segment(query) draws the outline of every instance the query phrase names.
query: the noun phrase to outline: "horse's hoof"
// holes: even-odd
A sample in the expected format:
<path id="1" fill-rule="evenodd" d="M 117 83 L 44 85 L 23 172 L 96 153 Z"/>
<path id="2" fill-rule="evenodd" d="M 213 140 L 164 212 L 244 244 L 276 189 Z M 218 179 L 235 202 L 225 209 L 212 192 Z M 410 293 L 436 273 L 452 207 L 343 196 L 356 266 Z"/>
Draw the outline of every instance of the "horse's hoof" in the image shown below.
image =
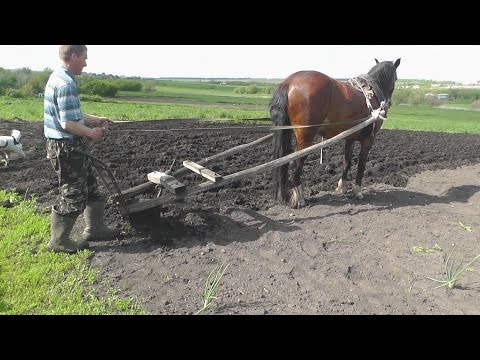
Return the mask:
<path id="1" fill-rule="evenodd" d="M 364 199 L 363 198 L 362 192 L 361 191 L 361 187 L 360 187 L 357 185 L 355 185 L 353 189 L 353 191 L 355 199 L 360 200 Z"/>
<path id="2" fill-rule="evenodd" d="M 343 195 L 345 194 L 345 189 L 343 185 L 343 181 L 341 178 L 338 182 L 337 188 L 335 190 L 338 194 Z"/>
<path id="3" fill-rule="evenodd" d="M 291 207 L 295 209 L 298 209 L 305 206 L 306 201 L 305 203 L 303 188 L 301 187 L 295 187 L 292 191 L 290 199 Z"/>
<path id="4" fill-rule="evenodd" d="M 293 191 L 290 197 L 290 204 L 291 208 L 296 209 L 297 209 L 299 204 L 298 203 L 298 196 L 296 191 Z"/>
<path id="5" fill-rule="evenodd" d="M 291 201 L 291 203 L 290 204 L 292 209 L 299 209 L 305 207 L 306 205 L 305 201 Z"/>

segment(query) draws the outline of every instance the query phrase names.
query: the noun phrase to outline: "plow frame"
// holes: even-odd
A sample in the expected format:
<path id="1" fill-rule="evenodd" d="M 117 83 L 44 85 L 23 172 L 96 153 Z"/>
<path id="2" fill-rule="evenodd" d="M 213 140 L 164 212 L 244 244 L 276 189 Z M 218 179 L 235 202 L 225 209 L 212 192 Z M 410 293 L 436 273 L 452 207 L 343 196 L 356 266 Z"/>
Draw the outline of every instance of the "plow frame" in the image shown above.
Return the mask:
<path id="1" fill-rule="evenodd" d="M 263 164 L 258 165 L 229 175 L 223 176 L 212 172 L 203 166 L 265 142 L 273 137 L 273 133 L 262 137 L 249 143 L 240 145 L 196 162 L 184 161 L 184 167 L 172 173 L 156 171 L 148 174 L 149 181 L 129 189 L 121 191 L 107 166 L 96 158 L 89 156 L 100 178 L 110 193 L 110 200 L 120 206 L 120 213 L 125 217 L 138 212 L 158 207 L 182 198 L 226 185 L 238 180 L 244 179 L 262 172 L 266 172 L 314 152 L 341 140 L 351 135 L 365 127 L 379 120 L 385 120 L 385 111 L 381 108 L 373 111 L 370 117 L 366 120 L 331 138 L 301 150 L 296 151 L 290 154 Z M 188 188 L 174 178 L 189 172 L 194 171 L 209 180 Z M 134 202 L 128 201 L 136 196 L 150 190 L 156 186 L 159 186 L 168 190 L 165 195 L 151 199 L 138 200 Z M 108 176 L 102 176 L 101 172 L 105 172 Z"/>

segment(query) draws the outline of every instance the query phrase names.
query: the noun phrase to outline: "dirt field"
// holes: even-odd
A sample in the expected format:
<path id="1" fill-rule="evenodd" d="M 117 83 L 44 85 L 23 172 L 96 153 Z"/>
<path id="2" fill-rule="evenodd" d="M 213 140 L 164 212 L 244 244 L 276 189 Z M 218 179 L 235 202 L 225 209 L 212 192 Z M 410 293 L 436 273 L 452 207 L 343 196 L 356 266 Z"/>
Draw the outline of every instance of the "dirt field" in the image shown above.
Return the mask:
<path id="1" fill-rule="evenodd" d="M 480 251 L 480 136 L 383 130 L 379 133 L 369 157 L 364 180 L 364 200 L 354 200 L 349 196 L 342 197 L 333 192 L 341 172 L 343 141 L 324 150 L 322 165 L 319 154 L 309 155 L 303 178 L 309 207 L 296 210 L 274 202 L 270 192 L 271 175 L 267 173 L 133 216 L 130 221 L 123 221 L 116 206 L 107 207 L 107 222 L 124 230 L 120 239 L 91 243 L 91 262 L 114 287 L 122 289 L 120 295 L 135 296 L 151 314 L 192 314 L 201 308 L 204 283 L 209 272 L 225 261 L 228 267 L 222 280 L 217 298 L 205 314 L 480 314 L 480 260 L 461 276 L 457 289 L 435 288 L 438 284 L 426 277 L 443 278 L 445 256 L 456 243 L 457 261 L 473 259 Z M 256 130 L 234 131 L 197 131 L 193 128 L 221 128 L 223 124 L 176 120 L 115 124 L 104 141 L 92 144 L 91 154 L 108 163 L 123 191 L 147 181 L 148 172 L 169 169 L 176 157 L 172 170 L 180 169 L 183 160 L 196 161 L 265 135 Z M 15 189 L 22 194 L 36 194 L 41 208 L 48 209 L 56 195 L 56 177 L 45 157 L 45 142 L 42 123 L 0 120 L 0 134 L 8 135 L 13 128 L 21 129 L 27 160 L 11 160 L 9 168 L 0 168 L 0 186 L 4 189 Z M 208 167 L 224 176 L 271 160 L 271 142 L 250 151 L 229 157 Z M 200 177 L 193 173 L 178 179 L 188 185 L 201 182 Z M 182 128 L 191 131 L 142 131 Z M 157 190 L 139 197 L 154 198 Z M 471 227 L 473 232 L 466 231 L 459 222 Z M 80 217 L 75 231 L 82 230 Z M 101 293 L 104 288 L 100 283 L 97 288 Z"/>

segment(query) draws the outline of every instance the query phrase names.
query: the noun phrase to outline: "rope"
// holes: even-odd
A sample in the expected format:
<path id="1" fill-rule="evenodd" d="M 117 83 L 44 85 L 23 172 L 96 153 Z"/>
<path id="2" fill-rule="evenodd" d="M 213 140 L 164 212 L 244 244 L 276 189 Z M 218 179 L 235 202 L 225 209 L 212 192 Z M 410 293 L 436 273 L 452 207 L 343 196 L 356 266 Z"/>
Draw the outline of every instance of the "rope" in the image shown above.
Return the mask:
<path id="1" fill-rule="evenodd" d="M 301 125 L 279 126 L 267 126 L 245 127 L 241 127 L 201 128 L 193 128 L 184 129 L 186 128 L 163 129 L 115 129 L 107 128 L 108 132 L 112 131 L 117 132 L 175 132 L 183 131 L 185 132 L 204 131 L 229 131 L 233 130 L 238 131 L 252 130 L 259 131 L 267 131 L 265 132 L 284 130 L 301 128 L 305 128 L 325 126 L 333 126 L 343 124 L 350 124 L 359 123 L 365 121 L 370 117 L 365 117 L 360 119 L 332 124 L 323 124 Z M 115 122 L 116 123 L 124 122 L 125 121 Z"/>
<path id="2" fill-rule="evenodd" d="M 365 91 L 358 81 L 357 78 L 350 79 L 354 81 L 358 86 L 364 95 L 364 96 L 366 100 L 367 107 L 369 108 L 372 113 L 373 109 L 373 108 L 371 104 Z"/>

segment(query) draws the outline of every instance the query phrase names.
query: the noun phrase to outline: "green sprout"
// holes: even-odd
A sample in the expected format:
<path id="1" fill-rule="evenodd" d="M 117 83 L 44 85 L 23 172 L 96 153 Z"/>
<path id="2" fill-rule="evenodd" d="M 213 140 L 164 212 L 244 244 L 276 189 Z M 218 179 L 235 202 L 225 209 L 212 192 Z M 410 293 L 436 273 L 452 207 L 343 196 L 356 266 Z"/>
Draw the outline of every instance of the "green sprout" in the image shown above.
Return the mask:
<path id="1" fill-rule="evenodd" d="M 418 246 L 414 246 L 413 249 L 415 252 L 420 253 L 431 253 L 435 251 L 435 250 L 440 251 L 442 251 L 442 248 L 437 244 L 436 244 L 432 247 L 428 247 L 420 245 Z"/>
<path id="2" fill-rule="evenodd" d="M 468 226 L 459 221 L 457 222 L 462 226 L 465 231 L 471 232 L 473 231 L 471 226 Z"/>
<path id="3" fill-rule="evenodd" d="M 211 304 L 213 300 L 217 298 L 216 295 L 217 294 L 221 278 L 223 277 L 225 271 L 228 266 L 228 264 L 224 266 L 225 261 L 218 267 L 216 267 L 211 271 L 206 280 L 205 286 L 203 294 L 203 306 L 200 310 L 195 313 L 196 316 L 208 308 Z"/>
<path id="4" fill-rule="evenodd" d="M 435 288 L 439 288 L 445 286 L 449 288 L 454 288 L 457 284 L 459 278 L 465 271 L 469 270 L 469 266 L 480 257 L 480 254 L 467 263 L 468 264 L 461 269 L 461 263 L 456 265 L 455 258 L 455 245 L 453 245 L 452 251 L 448 255 L 445 260 L 445 275 L 443 280 L 435 279 L 428 277 L 427 278 L 434 281 L 441 283 L 441 284 Z"/>

